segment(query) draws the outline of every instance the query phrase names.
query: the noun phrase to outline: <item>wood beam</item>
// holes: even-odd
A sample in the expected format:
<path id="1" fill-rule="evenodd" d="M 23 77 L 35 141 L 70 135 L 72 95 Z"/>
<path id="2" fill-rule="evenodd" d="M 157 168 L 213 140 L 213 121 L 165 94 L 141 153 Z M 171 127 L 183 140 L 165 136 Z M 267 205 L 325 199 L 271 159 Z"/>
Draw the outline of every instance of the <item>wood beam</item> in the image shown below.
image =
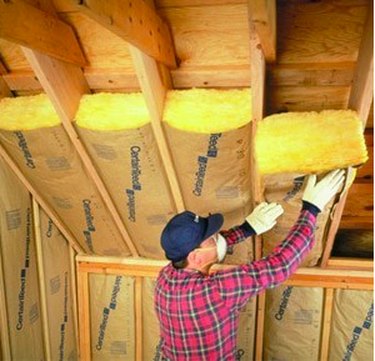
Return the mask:
<path id="1" fill-rule="evenodd" d="M 349 99 L 348 106 L 350 108 L 357 111 L 359 116 L 363 123 L 363 130 L 365 129 L 373 97 L 373 15 L 372 4 L 370 4 L 370 8 L 368 14 L 359 50 L 356 69 L 354 75 L 354 80 Z M 334 240 L 336 236 L 342 216 L 348 194 L 348 190 L 345 190 L 336 206 L 336 209 L 333 216 L 331 224 L 329 228 L 325 247 L 321 261 L 321 267 L 326 267 L 333 247 Z M 348 176 L 355 171 L 351 168 L 348 169 Z"/>
<path id="2" fill-rule="evenodd" d="M 265 58 L 267 62 L 276 62 L 276 0 L 249 0 L 248 3 L 249 15 L 251 26 L 256 32 L 258 34 L 261 46 L 264 53 Z"/>
<path id="3" fill-rule="evenodd" d="M 363 270 L 372 271 L 374 266 L 374 263 L 372 259 L 351 258 L 343 257 L 332 257 L 328 260 L 327 267 L 328 268 L 332 269 L 351 270 Z"/>
<path id="4" fill-rule="evenodd" d="M 68 135 L 86 168 L 89 175 L 95 184 L 101 196 L 122 236 L 132 255 L 138 256 L 138 252 L 129 235 L 113 202 L 103 182 L 93 164 L 72 123 L 79 105 L 82 94 L 89 93 L 88 85 L 84 78 L 82 70 L 77 66 L 72 64 L 68 64 L 35 51 L 29 49 L 23 48 L 24 53 L 29 62 L 56 110 Z"/>
<path id="5" fill-rule="evenodd" d="M 255 360 L 258 361 L 263 361 L 263 354 L 264 332 L 265 315 L 266 297 L 266 291 L 264 291 L 259 294 L 257 298 L 256 321 L 256 329 L 255 352 Z"/>
<path id="6" fill-rule="evenodd" d="M 135 335 L 136 345 L 135 343 L 136 360 L 143 360 L 143 310 L 142 312 L 143 294 L 142 277 L 135 277 L 135 308 L 134 312 L 135 316 Z"/>
<path id="7" fill-rule="evenodd" d="M 21 0 L 14 0 L 10 1 L 0 1 L 0 38 L 2 38 L 25 47 L 37 50 L 60 60 L 82 66 L 87 65 L 85 58 L 77 40 L 71 27 L 62 21 L 55 15 L 37 8 Z"/>
<path id="8" fill-rule="evenodd" d="M 75 339 L 76 343 L 76 349 L 79 350 L 79 340 L 80 334 L 79 336 L 78 317 L 78 303 L 77 296 L 78 298 L 77 280 L 76 263 L 75 259 L 76 257 L 76 253 L 72 247 L 69 247 L 70 274 L 71 288 L 72 302 L 74 322 Z"/>
<path id="9" fill-rule="evenodd" d="M 151 57 L 171 68 L 176 68 L 176 62 L 172 37 L 167 24 L 162 20 L 152 8 L 143 1 L 137 0 L 129 0 L 125 1 L 117 0 L 109 0 L 105 1 L 99 0 L 83 0 L 79 2 L 73 0 L 69 0 L 68 3 L 75 3 L 80 11 L 140 50 Z"/>
<path id="10" fill-rule="evenodd" d="M 370 111 L 373 95 L 373 17 L 372 2 L 370 2 L 370 8 L 368 12 L 368 17 L 364 28 L 357 61 L 357 65 L 355 70 L 351 92 L 349 100 L 349 108 L 357 111 L 362 121 L 365 129 L 366 122 Z"/>
<path id="11" fill-rule="evenodd" d="M 329 354 L 329 344 L 330 338 L 331 322 L 333 307 L 333 303 L 334 289 L 330 288 L 327 288 L 324 293 L 323 319 L 322 326 L 321 346 L 320 355 L 320 361 L 327 361 Z"/>
<path id="12" fill-rule="evenodd" d="M 42 242 L 41 232 L 40 215 L 40 211 L 39 206 L 34 197 L 32 199 L 33 218 L 33 222 L 35 239 L 35 251 L 36 253 L 39 287 L 40 300 L 41 310 L 42 330 L 44 339 L 44 348 L 45 356 L 47 360 L 52 360 L 51 353 L 51 342 L 50 338 L 48 321 L 47 300 L 47 294 L 45 281 L 46 279 L 43 259 Z"/>
<path id="13" fill-rule="evenodd" d="M 79 345 L 80 343 L 79 352 L 79 360 L 86 361 L 91 361 L 91 348 L 90 325 L 90 315 L 89 292 L 89 274 L 86 272 L 78 272 L 77 275 L 78 299 L 79 331 Z"/>
<path id="14" fill-rule="evenodd" d="M 13 95 L 8 85 L 4 79 L 3 76 L 7 74 L 8 72 L 5 66 L 1 60 L 0 58 L 0 99 L 3 97 L 9 97 L 13 96 Z"/>
<path id="15" fill-rule="evenodd" d="M 155 138 L 168 180 L 176 208 L 178 213 L 185 210 L 184 202 L 170 152 L 165 135 L 163 131 L 161 122 L 163 115 L 164 102 L 167 90 L 161 78 L 156 61 L 136 48 L 130 45 L 129 48 L 146 103 L 151 119 L 151 124 Z"/>

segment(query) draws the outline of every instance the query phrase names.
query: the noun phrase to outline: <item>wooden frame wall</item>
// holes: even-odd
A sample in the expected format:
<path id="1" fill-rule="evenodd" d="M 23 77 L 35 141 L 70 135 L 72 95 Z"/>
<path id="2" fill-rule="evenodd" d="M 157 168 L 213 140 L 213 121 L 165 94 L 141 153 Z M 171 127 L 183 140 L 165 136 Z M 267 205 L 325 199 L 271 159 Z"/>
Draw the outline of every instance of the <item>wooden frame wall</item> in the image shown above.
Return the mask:
<path id="1" fill-rule="evenodd" d="M 144 260 L 131 258 L 118 258 L 87 256 L 77 256 L 77 276 L 79 281 L 78 292 L 80 339 L 80 356 L 82 361 L 91 361 L 90 325 L 89 302 L 89 286 L 88 282 L 89 274 L 98 274 L 131 276 L 136 278 L 135 289 L 135 308 L 136 322 L 135 326 L 136 338 L 136 351 L 137 359 L 141 360 L 142 350 L 142 316 L 141 304 L 142 298 L 142 277 L 156 278 L 162 267 L 166 265 L 167 261 Z M 334 289 L 373 290 L 373 275 L 372 271 L 325 269 L 317 267 L 311 268 L 301 268 L 283 284 L 285 285 L 303 287 L 318 287 L 325 288 L 325 301 L 321 345 L 321 356 L 320 361 L 326 361 L 328 356 L 329 334 L 332 309 L 333 293 Z M 261 320 L 263 327 L 259 326 L 259 317 L 256 321 L 258 325 L 256 333 L 255 354 L 259 353 L 256 358 L 262 354 L 258 347 L 263 347 L 264 315 Z M 229 265 L 216 265 L 215 270 L 223 268 L 234 267 Z M 259 297 L 265 298 L 265 291 L 257 296 L 259 302 Z"/>

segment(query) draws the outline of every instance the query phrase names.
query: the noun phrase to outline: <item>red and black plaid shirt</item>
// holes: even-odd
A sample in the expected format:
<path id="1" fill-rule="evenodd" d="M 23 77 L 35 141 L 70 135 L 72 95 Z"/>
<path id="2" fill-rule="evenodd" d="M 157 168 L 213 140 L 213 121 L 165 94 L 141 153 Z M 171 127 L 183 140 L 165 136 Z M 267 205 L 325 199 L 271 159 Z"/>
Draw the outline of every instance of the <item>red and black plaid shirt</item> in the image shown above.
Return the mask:
<path id="1" fill-rule="evenodd" d="M 207 275 L 197 271 L 186 269 L 176 269 L 170 264 L 163 268 L 159 275 L 155 290 L 155 308 L 160 323 L 161 341 L 161 351 L 166 360 L 191 361 L 231 361 L 235 359 L 237 329 L 240 309 L 245 306 L 250 297 L 254 296 L 265 289 L 274 287 L 285 281 L 297 268 L 314 244 L 314 228 L 317 216 L 307 210 L 302 210 L 296 223 L 292 228 L 287 237 L 271 254 L 257 261 Z M 226 239 L 229 246 L 242 241 L 246 238 L 246 233 L 242 227 L 236 227 L 222 233 Z"/>

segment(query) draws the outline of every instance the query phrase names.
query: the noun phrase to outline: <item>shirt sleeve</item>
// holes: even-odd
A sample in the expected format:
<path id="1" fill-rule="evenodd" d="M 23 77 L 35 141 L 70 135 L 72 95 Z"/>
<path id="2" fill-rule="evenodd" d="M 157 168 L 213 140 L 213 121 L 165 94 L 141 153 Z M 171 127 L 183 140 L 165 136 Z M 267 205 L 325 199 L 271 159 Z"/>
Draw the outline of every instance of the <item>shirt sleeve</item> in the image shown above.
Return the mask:
<path id="1" fill-rule="evenodd" d="M 220 231 L 220 234 L 223 235 L 227 242 L 227 245 L 230 247 L 245 240 L 247 238 L 256 234 L 253 228 L 245 221 L 242 225 L 238 226 L 236 226 L 228 230 Z"/>
<path id="2" fill-rule="evenodd" d="M 285 240 L 276 247 L 271 254 L 259 260 L 227 270 L 223 270 L 213 274 L 212 276 L 217 283 L 220 294 L 229 307 L 241 308 L 245 305 L 249 298 L 255 295 L 265 289 L 274 287 L 285 281 L 297 268 L 315 244 L 314 232 L 316 221 L 316 215 L 303 208 L 297 221 L 288 234 Z"/>

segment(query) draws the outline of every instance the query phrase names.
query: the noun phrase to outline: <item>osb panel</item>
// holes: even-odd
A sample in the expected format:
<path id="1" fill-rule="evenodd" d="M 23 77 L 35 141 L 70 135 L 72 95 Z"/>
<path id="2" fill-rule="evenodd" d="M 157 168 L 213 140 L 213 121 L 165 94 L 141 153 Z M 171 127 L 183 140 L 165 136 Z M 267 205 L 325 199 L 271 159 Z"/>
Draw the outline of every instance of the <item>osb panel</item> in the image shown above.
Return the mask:
<path id="1" fill-rule="evenodd" d="M 132 62 L 127 43 L 119 37 L 84 15 L 77 12 L 75 13 L 68 13 L 60 14 L 62 19 L 74 27 L 79 41 L 82 47 L 89 64 L 89 68 L 120 68 L 129 71 L 135 72 Z"/>
<path id="2" fill-rule="evenodd" d="M 176 49 L 176 53 L 182 67 L 188 67 L 203 66 L 207 67 L 219 65 L 221 66 L 249 64 L 249 38 L 247 5 L 236 5 L 201 7 L 161 8 L 158 13 L 167 20 L 171 27 Z"/>
<path id="3" fill-rule="evenodd" d="M 367 15 L 369 2 L 368 0 L 341 0 L 339 1 L 315 1 L 309 2 L 303 1 L 297 2 L 293 1 L 283 2 L 278 1 L 277 15 L 277 27 L 278 31 L 277 36 L 278 45 L 277 56 L 279 63 L 294 63 L 356 61 L 366 15 Z"/>
<path id="4" fill-rule="evenodd" d="M 4 64 L 8 71 L 21 70 L 32 70 L 28 63 L 20 47 L 20 46 L 2 39 L 0 39 L 0 58 Z"/>

